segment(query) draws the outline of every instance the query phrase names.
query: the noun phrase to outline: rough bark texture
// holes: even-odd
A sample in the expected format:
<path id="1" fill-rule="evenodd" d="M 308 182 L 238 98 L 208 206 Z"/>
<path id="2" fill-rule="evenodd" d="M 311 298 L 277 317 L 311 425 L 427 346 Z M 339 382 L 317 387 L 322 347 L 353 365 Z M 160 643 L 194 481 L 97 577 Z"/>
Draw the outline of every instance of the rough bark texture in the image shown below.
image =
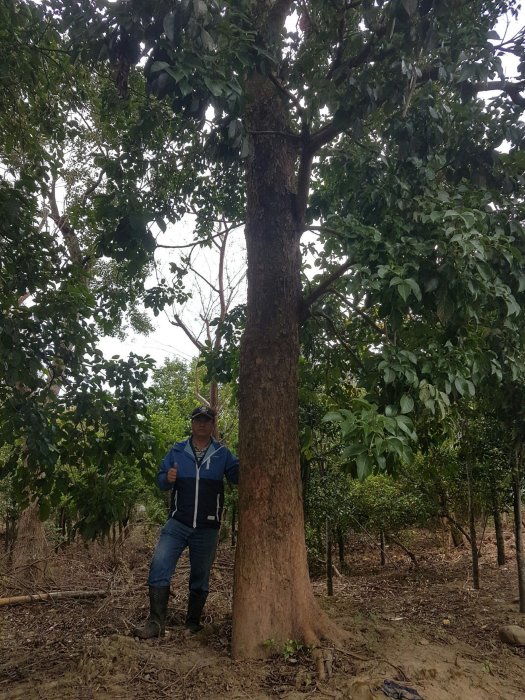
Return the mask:
<path id="1" fill-rule="evenodd" d="M 248 85 L 251 98 L 246 112 L 246 124 L 252 135 L 253 151 L 247 167 L 247 214 L 246 235 L 248 266 L 248 289 L 246 329 L 241 343 L 240 386 L 240 435 L 239 454 L 242 467 L 239 495 L 239 526 L 234 585 L 232 652 L 235 658 L 263 658 L 268 652 L 268 639 L 280 644 L 292 639 L 316 646 L 320 637 L 336 633 L 337 629 L 317 606 L 310 586 L 305 545 L 298 437 L 298 367 L 299 349 L 298 326 L 300 299 L 300 227 L 295 206 L 295 173 L 297 149 L 285 134 L 287 128 L 286 111 L 271 81 L 259 75 L 252 78 Z"/>

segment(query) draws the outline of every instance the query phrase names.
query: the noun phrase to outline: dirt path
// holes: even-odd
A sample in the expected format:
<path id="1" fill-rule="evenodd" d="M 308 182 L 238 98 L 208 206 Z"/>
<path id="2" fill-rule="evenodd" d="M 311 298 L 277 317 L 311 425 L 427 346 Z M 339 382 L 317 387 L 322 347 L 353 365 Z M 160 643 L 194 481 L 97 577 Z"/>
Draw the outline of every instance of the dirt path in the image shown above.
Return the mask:
<path id="1" fill-rule="evenodd" d="M 48 564 L 49 590 L 107 588 L 109 595 L 103 600 L 56 601 L 0 609 L 0 699 L 82 700 L 167 698 L 184 700 L 247 699 L 254 700 L 324 698 L 367 700 L 388 697 L 382 692 L 387 680 L 416 690 L 424 700 L 523 700 L 525 696 L 525 650 L 508 647 L 499 642 L 498 627 L 510 623 L 525 626 L 524 617 L 517 611 L 514 563 L 498 569 L 489 543 L 482 558 L 481 591 L 472 591 L 467 552 L 448 555 L 438 537 L 427 537 L 410 544 L 422 561 L 418 570 L 411 569 L 407 559 L 390 550 L 386 567 L 379 567 L 376 554 L 357 543 L 348 558 L 348 574 L 334 579 L 335 595 L 328 599 L 322 579 L 313 584 L 321 603 L 350 635 L 345 649 L 330 649 L 332 676 L 319 683 L 307 650 L 276 650 L 275 657 L 265 662 L 234 662 L 229 658 L 232 552 L 227 543 L 221 545 L 213 575 L 212 592 L 208 601 L 205 631 L 188 638 L 182 625 L 188 567 L 184 562 L 172 586 L 171 615 L 168 635 L 164 639 L 139 642 L 130 635 L 131 627 L 147 613 L 145 579 L 155 533 L 136 529 L 115 558 L 99 545 L 75 545 Z M 0 579 L 0 595 L 30 593 L 21 573 L 16 577 L 4 571 Z"/>

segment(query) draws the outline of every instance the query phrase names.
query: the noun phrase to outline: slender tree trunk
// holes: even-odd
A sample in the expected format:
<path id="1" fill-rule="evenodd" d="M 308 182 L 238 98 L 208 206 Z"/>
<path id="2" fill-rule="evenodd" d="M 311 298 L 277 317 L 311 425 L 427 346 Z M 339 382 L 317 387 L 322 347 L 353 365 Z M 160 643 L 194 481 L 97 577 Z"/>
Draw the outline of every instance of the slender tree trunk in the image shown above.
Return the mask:
<path id="1" fill-rule="evenodd" d="M 346 567 L 345 554 L 345 543 L 342 529 L 339 526 L 337 529 L 337 538 L 338 550 L 339 562 L 342 573 Z"/>
<path id="2" fill-rule="evenodd" d="M 479 590 L 480 586 L 479 573 L 479 553 L 477 543 L 477 537 L 475 521 L 474 505 L 473 490 L 471 474 L 471 466 L 468 457 L 467 459 L 466 465 L 467 473 L 468 505 L 469 513 L 469 524 L 470 540 L 472 564 L 473 586 L 475 590 Z"/>
<path id="3" fill-rule="evenodd" d="M 300 278 L 301 262 L 299 240 L 301 226 L 295 207 L 295 170 L 297 155 L 295 144 L 285 136 L 288 129 L 285 106 L 275 85 L 262 75 L 252 75 L 247 84 L 249 97 L 244 122 L 252 135 L 252 150 L 247 167 L 247 219 L 245 231 L 248 262 L 248 288 L 246 325 L 241 343 L 239 404 L 240 414 L 239 456 L 242 465 L 239 489 L 239 527 L 234 580 L 232 651 L 234 658 L 262 658 L 269 655 L 263 641 L 274 638 L 279 645 L 292 638 L 317 648 L 321 636 L 341 637 L 341 633 L 317 605 L 310 585 L 305 542 L 298 432 L 298 373 L 299 345 L 298 328 L 301 297 Z"/>
<path id="4" fill-rule="evenodd" d="M 465 544 L 462 532 L 453 524 L 451 523 L 449 524 L 450 530 L 450 534 L 453 545 L 456 548 L 464 547 Z"/>
<path id="5" fill-rule="evenodd" d="M 495 508 L 493 512 L 493 516 L 495 529 L 495 533 L 497 549 L 497 560 L 498 566 L 502 566 L 506 564 L 505 544 L 504 537 L 502 520 L 501 515 L 499 508 Z"/>
<path id="6" fill-rule="evenodd" d="M 409 558 L 413 564 L 415 568 L 419 568 L 419 566 L 416 555 L 409 549 L 400 541 L 396 538 L 389 534 L 389 542 L 399 547 Z"/>
<path id="7" fill-rule="evenodd" d="M 523 547 L 522 505 L 522 496 L 521 492 L 522 486 L 521 459 L 521 443 L 515 447 L 514 454 L 514 460 L 512 478 L 514 517 L 516 554 L 518 581 L 519 603 L 519 608 L 521 613 L 525 613 L 525 563 Z"/>
<path id="8" fill-rule="evenodd" d="M 332 597 L 334 593 L 333 588 L 333 570 L 332 547 L 332 529 L 329 520 L 326 520 L 326 567 L 327 589 L 327 595 Z"/>
<path id="9" fill-rule="evenodd" d="M 503 532 L 503 527 L 501 515 L 501 507 L 496 480 L 494 474 L 491 474 L 490 481 L 490 488 L 492 508 L 492 513 L 494 522 L 497 552 L 497 560 L 498 566 L 503 566 L 506 562 L 504 537 Z"/>

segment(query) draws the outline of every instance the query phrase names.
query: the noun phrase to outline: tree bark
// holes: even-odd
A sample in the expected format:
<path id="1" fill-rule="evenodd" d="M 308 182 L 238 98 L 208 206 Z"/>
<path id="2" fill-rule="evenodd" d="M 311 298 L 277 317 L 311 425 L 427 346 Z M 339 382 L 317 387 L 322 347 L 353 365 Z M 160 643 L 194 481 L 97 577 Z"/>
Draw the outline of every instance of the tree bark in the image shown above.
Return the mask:
<path id="1" fill-rule="evenodd" d="M 478 591 L 480 587 L 479 570 L 479 552 L 477 544 L 477 536 L 475 522 L 474 504 L 472 478 L 471 477 L 471 466 L 468 457 L 466 462 L 467 476 L 468 501 L 469 517 L 469 524 L 470 540 L 472 564 L 473 584 L 473 588 Z"/>
<path id="2" fill-rule="evenodd" d="M 506 563 L 505 548 L 503 529 L 503 525 L 501 515 L 501 507 L 496 478 L 492 472 L 490 478 L 490 488 L 492 507 L 492 513 L 494 522 L 497 551 L 497 560 L 498 566 L 502 566 Z"/>
<path id="3" fill-rule="evenodd" d="M 321 637 L 339 638 L 338 629 L 320 609 L 314 598 L 309 579 L 304 529 L 298 429 L 298 406 L 299 312 L 301 299 L 300 276 L 301 262 L 299 240 L 301 228 L 295 201 L 295 170 L 298 153 L 293 140 L 286 137 L 288 127 L 285 107 L 274 84 L 262 75 L 252 75 L 247 82 L 248 101 L 244 121 L 252 137 L 252 152 L 248 160 L 246 177 L 247 207 L 246 237 L 248 268 L 247 319 L 241 344 L 239 406 L 239 453 L 241 465 L 239 492 L 239 526 L 234 579 L 232 650 L 233 658 L 263 658 L 269 654 L 265 640 L 272 639 L 281 645 L 291 638 L 316 648 Z"/>
<path id="4" fill-rule="evenodd" d="M 345 542 L 343 533 L 342 528 L 338 527 L 337 530 L 337 537 L 338 549 L 339 563 L 342 571 L 344 571 L 346 567 L 345 554 Z"/>
<path id="5" fill-rule="evenodd" d="M 329 520 L 326 520 L 326 566 L 327 588 L 327 596 L 333 596 L 334 592 L 333 587 L 333 569 L 332 546 L 332 529 Z"/>
<path id="6" fill-rule="evenodd" d="M 522 505 L 521 496 L 522 483 L 521 462 L 521 445 L 516 445 L 514 452 L 514 459 L 512 479 L 514 515 L 516 555 L 518 582 L 519 604 L 520 613 L 525 613 L 525 563 L 523 547 Z"/>
<path id="7" fill-rule="evenodd" d="M 493 512 L 493 516 L 495 529 L 495 533 L 497 549 L 497 562 L 498 566 L 502 566 L 506 564 L 505 544 L 504 537 L 502 520 L 501 515 L 499 508 L 495 508 Z"/>

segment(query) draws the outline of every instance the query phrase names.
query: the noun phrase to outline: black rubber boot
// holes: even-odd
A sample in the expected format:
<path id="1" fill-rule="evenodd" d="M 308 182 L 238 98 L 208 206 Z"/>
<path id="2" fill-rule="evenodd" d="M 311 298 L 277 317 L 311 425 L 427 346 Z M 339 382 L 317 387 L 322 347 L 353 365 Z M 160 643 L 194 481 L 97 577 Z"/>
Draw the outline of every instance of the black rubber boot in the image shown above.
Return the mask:
<path id="1" fill-rule="evenodd" d="M 207 597 L 207 593 L 199 593 L 190 590 L 189 594 L 187 614 L 185 624 L 186 628 L 193 633 L 195 633 L 203 629 L 203 627 L 200 622 L 202 613 Z"/>
<path id="2" fill-rule="evenodd" d="M 165 625 L 170 587 L 157 587 L 149 586 L 150 612 L 148 619 L 143 627 L 134 629 L 134 635 L 141 639 L 147 639 L 157 637 L 164 636 L 165 632 Z"/>

